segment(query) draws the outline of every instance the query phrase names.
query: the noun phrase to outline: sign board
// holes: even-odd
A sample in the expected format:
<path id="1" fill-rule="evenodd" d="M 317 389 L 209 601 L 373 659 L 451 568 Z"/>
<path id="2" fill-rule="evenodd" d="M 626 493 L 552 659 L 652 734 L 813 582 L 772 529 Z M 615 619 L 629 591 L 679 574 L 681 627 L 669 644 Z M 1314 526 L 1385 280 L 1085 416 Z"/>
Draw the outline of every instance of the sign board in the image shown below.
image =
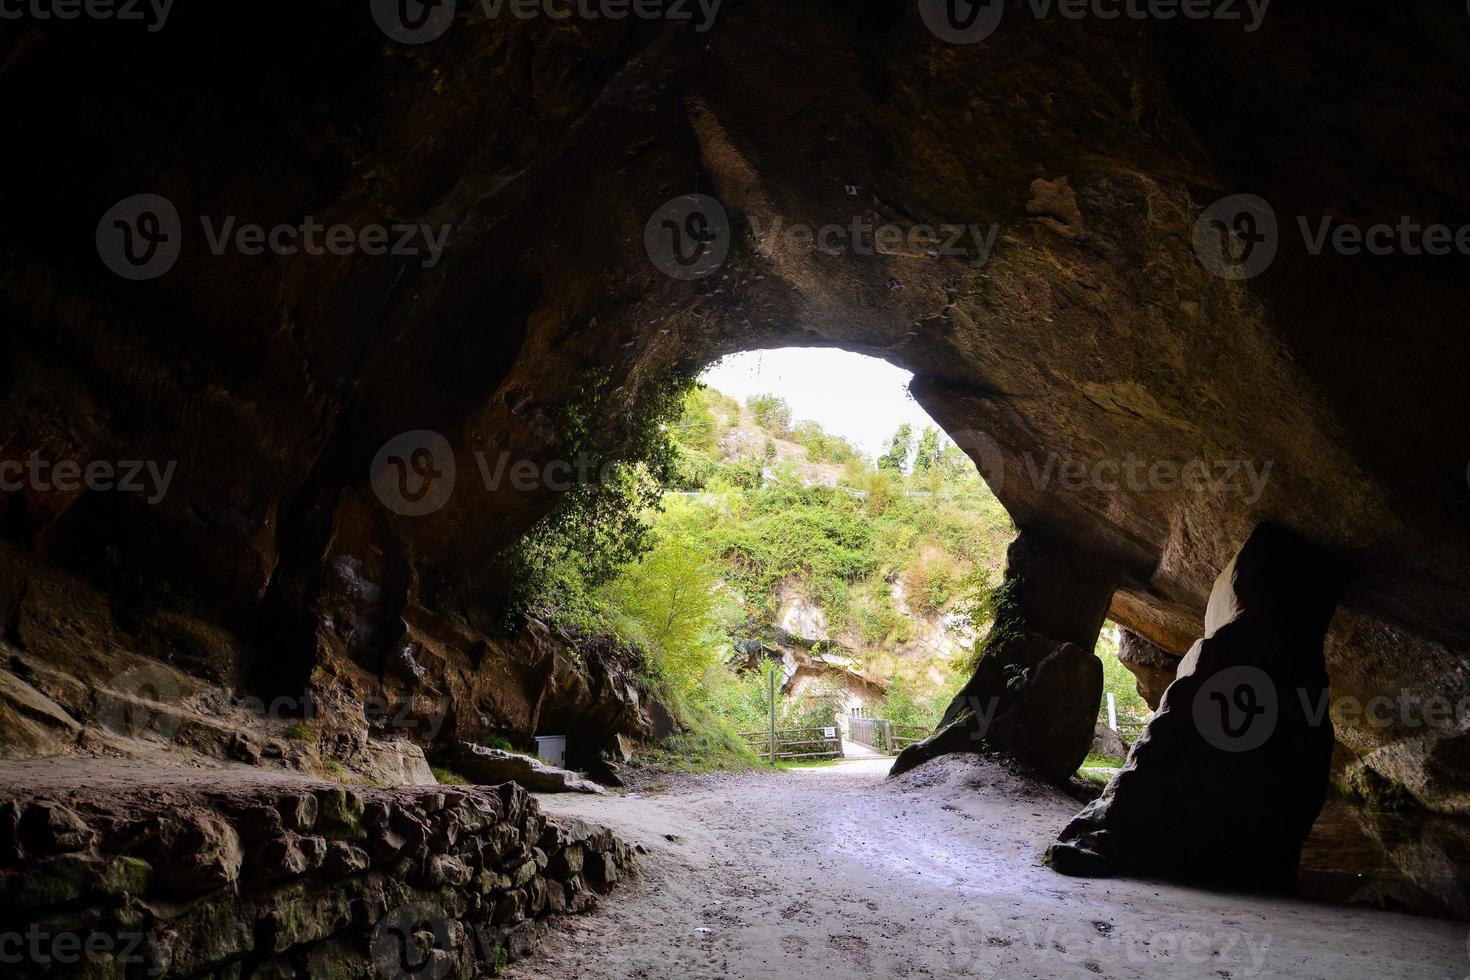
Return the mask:
<path id="1" fill-rule="evenodd" d="M 836 737 L 836 729 L 833 727 L 825 727 L 823 731 L 824 738 L 831 739 Z"/>

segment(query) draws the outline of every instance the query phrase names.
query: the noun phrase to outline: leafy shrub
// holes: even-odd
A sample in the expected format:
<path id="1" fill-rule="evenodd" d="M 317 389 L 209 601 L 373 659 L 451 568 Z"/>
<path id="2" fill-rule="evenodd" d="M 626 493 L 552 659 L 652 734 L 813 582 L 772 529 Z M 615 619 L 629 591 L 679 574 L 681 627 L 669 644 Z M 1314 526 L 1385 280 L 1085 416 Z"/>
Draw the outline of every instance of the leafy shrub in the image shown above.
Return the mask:
<path id="1" fill-rule="evenodd" d="M 790 434 L 792 422 L 792 410 L 784 398 L 769 394 L 757 394 L 747 399 L 746 406 L 753 416 L 756 424 L 765 431 L 782 438 Z"/>

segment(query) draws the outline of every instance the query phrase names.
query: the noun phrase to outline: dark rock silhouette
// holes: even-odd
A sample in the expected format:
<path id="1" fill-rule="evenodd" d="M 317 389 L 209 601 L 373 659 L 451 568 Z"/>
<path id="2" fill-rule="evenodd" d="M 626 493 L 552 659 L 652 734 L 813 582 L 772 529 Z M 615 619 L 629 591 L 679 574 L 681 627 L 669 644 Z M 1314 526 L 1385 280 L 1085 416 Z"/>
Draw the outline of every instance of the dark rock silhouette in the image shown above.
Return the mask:
<path id="1" fill-rule="evenodd" d="M 1342 567 L 1312 545 L 1282 528 L 1264 524 L 1253 533 L 1214 586 L 1206 619 L 1206 633 L 1185 658 L 1158 711 L 1109 786 L 1071 822 L 1048 853 L 1048 861 L 1060 872 L 1077 875 L 1145 874 L 1275 890 L 1294 888 L 1301 848 L 1326 798 L 1333 740 L 1322 640 L 1347 578 Z"/>

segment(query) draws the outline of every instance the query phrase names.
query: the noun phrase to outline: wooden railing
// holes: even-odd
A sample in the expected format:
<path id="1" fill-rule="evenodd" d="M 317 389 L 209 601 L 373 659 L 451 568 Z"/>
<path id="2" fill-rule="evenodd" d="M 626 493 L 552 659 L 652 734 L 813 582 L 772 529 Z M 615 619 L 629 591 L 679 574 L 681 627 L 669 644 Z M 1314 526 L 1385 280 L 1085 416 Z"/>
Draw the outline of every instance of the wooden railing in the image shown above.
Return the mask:
<path id="1" fill-rule="evenodd" d="M 923 726 L 898 724 L 885 719 L 850 717 L 849 722 L 850 739 L 881 752 L 895 753 L 924 738 L 929 734 L 929 730 Z"/>
<path id="2" fill-rule="evenodd" d="M 908 725 L 889 723 L 889 751 L 898 752 L 912 744 L 921 740 L 931 734 L 931 730 L 924 726 Z"/>
<path id="3" fill-rule="evenodd" d="M 843 758 L 840 728 L 777 729 L 776 733 L 776 760 L 831 758 Z M 771 753 L 771 733 L 767 731 L 738 733 L 758 756 L 769 758 Z"/>

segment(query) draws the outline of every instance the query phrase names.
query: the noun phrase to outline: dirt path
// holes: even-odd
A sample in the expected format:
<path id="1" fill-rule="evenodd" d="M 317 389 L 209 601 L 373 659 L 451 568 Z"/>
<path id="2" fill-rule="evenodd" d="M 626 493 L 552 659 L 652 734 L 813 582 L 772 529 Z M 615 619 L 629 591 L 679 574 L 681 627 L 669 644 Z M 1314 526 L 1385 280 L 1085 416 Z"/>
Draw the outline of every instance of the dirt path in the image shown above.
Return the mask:
<path id="1" fill-rule="evenodd" d="M 888 757 L 867 746 L 849 739 L 844 739 L 842 743 L 844 758 L 848 760 L 884 760 Z"/>
<path id="2" fill-rule="evenodd" d="M 1030 977 L 1331 978 L 1463 978 L 1470 974 L 1465 925 L 1438 920 L 1296 901 L 1216 894 L 1145 881 L 1084 881 L 1058 876 L 1039 864 L 1038 855 L 1078 806 L 1063 795 L 1024 784 L 1000 768 L 975 760 L 945 759 L 893 781 L 884 781 L 887 761 L 857 761 L 818 769 L 705 777 L 665 793 L 601 798 L 541 797 L 545 810 L 593 818 L 647 849 L 639 879 L 609 896 L 593 915 L 568 920 L 535 957 L 511 968 L 517 978 L 673 978 Z"/>

